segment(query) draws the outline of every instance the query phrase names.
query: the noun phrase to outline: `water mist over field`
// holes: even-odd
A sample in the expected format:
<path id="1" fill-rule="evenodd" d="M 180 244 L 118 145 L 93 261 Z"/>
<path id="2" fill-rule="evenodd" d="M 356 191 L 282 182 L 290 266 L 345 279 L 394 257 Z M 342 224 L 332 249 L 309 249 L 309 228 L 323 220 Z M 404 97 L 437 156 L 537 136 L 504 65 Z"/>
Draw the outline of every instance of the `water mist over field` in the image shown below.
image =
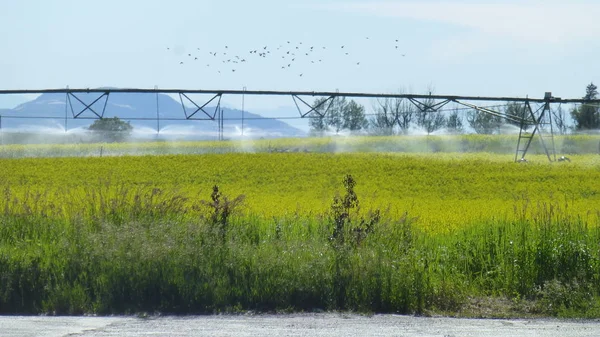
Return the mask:
<path id="1" fill-rule="evenodd" d="M 63 125 L 57 124 L 53 126 L 24 126 L 17 128 L 4 128 L 0 133 L 0 157 L 91 156 L 186 154 L 245 152 L 243 153 L 266 152 L 314 152 L 337 153 L 368 152 L 445 153 L 484 152 L 503 154 L 515 154 L 519 128 L 514 126 L 504 126 L 497 135 L 455 134 L 445 129 L 441 129 L 429 134 L 424 129 L 412 128 L 402 135 L 386 136 L 372 136 L 365 132 L 351 132 L 344 130 L 337 132 L 328 131 L 308 137 L 284 138 L 283 134 L 246 127 L 242 130 L 238 125 L 226 126 L 221 134 L 217 129 L 211 130 L 192 124 L 172 124 L 158 129 L 147 126 L 135 126 L 126 142 L 120 143 L 104 143 L 98 135 L 88 131 L 86 127 L 76 127 L 65 130 Z M 596 132 L 587 134 L 555 136 L 554 141 L 557 155 L 596 153 L 600 151 L 600 134 Z M 537 136 L 531 145 L 529 154 L 539 154 L 544 153 Z"/>

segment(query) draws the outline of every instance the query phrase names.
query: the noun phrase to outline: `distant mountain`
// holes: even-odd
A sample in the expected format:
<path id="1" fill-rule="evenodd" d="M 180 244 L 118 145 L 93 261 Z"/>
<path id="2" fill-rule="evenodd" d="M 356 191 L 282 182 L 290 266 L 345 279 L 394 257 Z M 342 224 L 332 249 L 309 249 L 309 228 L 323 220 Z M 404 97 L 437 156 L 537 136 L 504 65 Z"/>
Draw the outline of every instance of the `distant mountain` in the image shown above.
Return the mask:
<path id="1" fill-rule="evenodd" d="M 218 131 L 218 125 L 216 118 L 215 100 L 202 111 L 196 112 L 193 117 L 201 120 L 183 120 L 187 116 L 191 115 L 197 108 L 184 98 L 185 113 L 181 103 L 167 94 L 141 93 L 111 93 L 107 102 L 105 95 L 90 106 L 97 114 L 101 115 L 105 105 L 104 117 L 118 117 L 131 123 L 134 127 L 134 134 L 150 136 L 156 134 L 158 114 L 160 134 L 178 136 L 180 138 L 216 138 Z M 70 105 L 65 94 L 43 94 L 31 101 L 19 105 L 12 109 L 0 109 L 2 128 L 23 131 L 45 130 L 49 128 L 64 130 L 66 117 L 67 129 L 86 128 L 98 117 L 90 109 L 83 111 L 86 105 L 95 101 L 102 94 L 94 93 L 79 93 L 69 97 Z M 229 138 L 240 136 L 244 128 L 244 137 L 293 137 L 304 136 L 306 132 L 280 120 L 264 117 L 259 114 L 227 108 L 222 108 L 224 119 L 223 123 L 224 135 Z M 191 97 L 200 107 L 213 97 L 204 95 L 200 97 Z M 215 121 L 208 119 L 215 115 Z"/>

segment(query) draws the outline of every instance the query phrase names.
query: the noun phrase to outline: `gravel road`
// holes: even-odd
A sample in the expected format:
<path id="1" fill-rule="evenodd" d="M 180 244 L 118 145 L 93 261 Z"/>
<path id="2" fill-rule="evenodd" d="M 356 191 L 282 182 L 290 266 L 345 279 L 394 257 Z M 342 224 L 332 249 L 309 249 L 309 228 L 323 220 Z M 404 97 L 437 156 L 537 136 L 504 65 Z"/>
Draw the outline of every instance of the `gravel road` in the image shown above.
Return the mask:
<path id="1" fill-rule="evenodd" d="M 510 320 L 434 318 L 388 315 L 363 316 L 349 314 L 328 313 L 324 314 L 211 316 L 163 317 L 139 318 L 135 317 L 58 317 L 36 316 L 0 316 L 0 336 L 7 337 L 49 336 L 47 337 L 77 336 L 198 336 L 304 336 L 432 336 L 440 337 L 461 336 L 541 336 L 595 336 L 600 336 L 600 320 L 575 321 L 571 320 L 537 319 Z"/>

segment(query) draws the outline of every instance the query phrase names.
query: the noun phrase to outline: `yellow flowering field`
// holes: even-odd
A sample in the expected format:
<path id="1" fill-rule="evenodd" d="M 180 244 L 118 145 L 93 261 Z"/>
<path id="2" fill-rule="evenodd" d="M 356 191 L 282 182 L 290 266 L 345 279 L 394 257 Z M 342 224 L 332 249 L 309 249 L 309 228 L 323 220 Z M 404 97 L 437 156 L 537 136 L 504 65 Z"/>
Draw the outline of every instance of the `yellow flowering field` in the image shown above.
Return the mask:
<path id="1" fill-rule="evenodd" d="M 528 216 L 544 207 L 560 208 L 596 224 L 600 207 L 600 155 L 573 155 L 570 162 L 547 163 L 544 156 L 530 156 L 530 163 L 522 164 L 513 163 L 513 154 L 467 153 L 403 154 L 397 153 L 238 153 L 187 155 L 93 157 L 73 158 L 37 158 L 1 159 L 0 183 L 5 195 L 0 202 L 2 207 L 18 207 L 18 203 L 45 205 L 52 204 L 54 209 L 61 209 L 63 213 L 96 206 L 88 196 L 94 191 L 104 193 L 104 198 L 123 199 L 133 198 L 134 192 L 156 189 L 185 197 L 190 208 L 200 200 L 209 200 L 213 185 L 218 185 L 224 194 L 231 197 L 245 195 L 244 212 L 266 218 L 302 215 L 320 215 L 327 211 L 335 194 L 343 192 L 341 181 L 345 174 L 351 174 L 357 182 L 356 190 L 363 211 L 374 209 L 386 210 L 389 217 L 395 217 L 407 212 L 410 217 L 417 217 L 420 227 L 441 232 L 483 220 L 496 219 L 511 219 L 524 213 Z"/>
<path id="2" fill-rule="evenodd" d="M 509 137 L 460 137 L 443 138 L 383 137 L 339 139 L 261 140 L 254 142 L 196 142 L 12 146 L 0 148 L 0 313 L 119 314 L 150 312 L 184 314 L 262 311 L 342 310 L 412 314 L 449 314 L 471 309 L 476 301 L 511 303 L 519 313 L 565 317 L 600 318 L 599 254 L 600 225 L 600 155 L 591 151 L 595 136 L 565 142 L 587 154 L 568 153 L 569 161 L 549 163 L 545 155 L 530 153 L 527 163 L 515 163 Z M 359 198 L 361 215 L 354 213 L 353 192 Z M 352 194 L 343 188 L 343 180 L 349 186 L 356 182 Z M 351 202 L 333 201 L 337 193 Z M 504 315 L 504 310 L 482 308 L 486 311 Z M 468 151 L 450 151 L 458 144 Z M 221 197 L 212 189 L 218 184 Z"/>

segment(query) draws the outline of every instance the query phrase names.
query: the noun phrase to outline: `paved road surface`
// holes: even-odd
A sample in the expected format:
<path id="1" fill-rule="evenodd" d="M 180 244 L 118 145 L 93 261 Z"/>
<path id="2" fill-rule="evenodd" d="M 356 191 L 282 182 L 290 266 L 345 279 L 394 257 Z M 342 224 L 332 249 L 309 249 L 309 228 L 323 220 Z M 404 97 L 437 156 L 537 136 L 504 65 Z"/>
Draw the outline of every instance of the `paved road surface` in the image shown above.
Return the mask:
<path id="1" fill-rule="evenodd" d="M 490 320 L 439 318 L 429 318 L 389 315 L 362 316 L 346 314 L 300 314 L 296 315 L 260 315 L 167 317 L 147 318 L 121 317 L 86 317 L 0 316 L 0 337 L 22 337 L 45 336 L 51 337 L 74 336 L 98 337 L 109 336 L 236 336 L 322 336 L 326 337 L 339 336 L 434 336 L 438 337 L 479 336 L 511 336 L 559 336 L 596 337 L 600 336 L 600 320 L 589 321 L 541 320 Z"/>

